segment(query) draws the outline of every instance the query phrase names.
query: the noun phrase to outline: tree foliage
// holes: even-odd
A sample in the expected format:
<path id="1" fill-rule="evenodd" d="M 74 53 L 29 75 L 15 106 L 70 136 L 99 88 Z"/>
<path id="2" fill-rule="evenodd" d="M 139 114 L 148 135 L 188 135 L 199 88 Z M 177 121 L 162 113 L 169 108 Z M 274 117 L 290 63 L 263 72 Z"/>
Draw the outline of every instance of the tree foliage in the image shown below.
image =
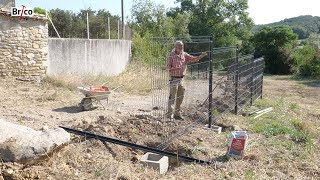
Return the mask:
<path id="1" fill-rule="evenodd" d="M 187 13 L 191 15 L 191 19 L 188 27 L 189 31 L 192 36 L 199 36 L 214 35 L 214 46 L 227 46 L 236 44 L 238 42 L 247 41 L 250 36 L 250 31 L 253 25 L 253 22 L 246 11 L 248 8 L 248 0 L 232 0 L 228 1 L 220 0 L 198 0 L 194 1 L 190 0 L 177 0 L 178 3 L 180 3 L 180 7 L 172 9 L 166 14 L 171 17 L 176 17 L 180 13 Z"/>
<path id="2" fill-rule="evenodd" d="M 298 48 L 295 49 L 293 54 L 294 64 L 297 74 L 310 77 L 320 78 L 320 52 L 317 46 L 305 45 L 304 47 Z"/>
<path id="3" fill-rule="evenodd" d="M 135 0 L 132 9 L 132 17 L 131 24 L 135 31 L 143 36 L 147 31 L 153 36 L 176 36 L 181 37 L 192 36 L 203 36 L 214 35 L 214 46 L 225 46 L 234 45 L 238 42 L 247 41 L 250 36 L 250 31 L 253 25 L 253 22 L 246 11 L 248 8 L 248 4 L 247 0 L 233 0 L 229 1 L 219 0 L 198 0 L 194 1 L 190 0 L 178 0 L 175 2 L 180 4 L 180 6 L 169 10 L 166 10 L 163 5 L 154 4 L 151 0 Z"/>
<path id="4" fill-rule="evenodd" d="M 50 10 L 49 14 L 57 30 L 61 37 L 68 38 L 83 38 L 87 37 L 87 14 L 88 12 L 89 20 L 90 34 L 90 38 L 108 38 L 109 34 L 108 33 L 107 25 L 109 16 L 110 20 L 111 34 L 112 39 L 117 37 L 117 31 L 119 17 L 113 15 L 109 12 L 104 9 L 98 11 L 94 11 L 90 9 L 86 10 L 82 10 L 77 14 L 73 12 L 59 9 Z M 49 36 L 54 37 L 58 37 L 51 23 L 49 23 Z"/>
<path id="5" fill-rule="evenodd" d="M 46 10 L 39 7 L 35 7 L 34 9 L 34 13 L 39 14 L 47 15 L 46 14 Z"/>
<path id="6" fill-rule="evenodd" d="M 308 37 L 309 37 L 310 34 L 316 33 L 320 34 L 320 17 L 316 16 L 304 15 L 306 16 L 300 16 L 292 18 L 285 19 L 279 22 L 272 23 L 264 25 L 258 25 L 253 28 L 254 33 L 255 32 L 264 27 L 268 27 L 287 26 L 293 28 L 293 31 L 299 35 L 299 39 L 304 39 Z"/>
<path id="7" fill-rule="evenodd" d="M 175 17 L 171 17 L 166 15 L 167 10 L 164 6 L 159 4 L 155 4 L 150 0 L 134 0 L 132 8 L 131 13 L 131 19 L 130 24 L 133 29 L 137 33 L 141 36 L 145 36 L 148 32 L 151 36 L 166 37 L 177 36 L 181 37 L 185 37 L 189 36 L 188 25 L 190 21 L 190 15 L 186 13 L 177 13 Z"/>
<path id="8" fill-rule="evenodd" d="M 293 42 L 297 39 L 297 35 L 293 33 L 292 29 L 285 27 L 274 27 L 276 28 L 265 27 L 256 33 L 253 38 L 253 42 L 255 47 L 255 56 L 259 57 L 264 55 L 266 66 L 266 71 L 273 74 L 288 74 L 293 72 L 293 64 L 292 60 L 290 56 L 292 50 Z"/>

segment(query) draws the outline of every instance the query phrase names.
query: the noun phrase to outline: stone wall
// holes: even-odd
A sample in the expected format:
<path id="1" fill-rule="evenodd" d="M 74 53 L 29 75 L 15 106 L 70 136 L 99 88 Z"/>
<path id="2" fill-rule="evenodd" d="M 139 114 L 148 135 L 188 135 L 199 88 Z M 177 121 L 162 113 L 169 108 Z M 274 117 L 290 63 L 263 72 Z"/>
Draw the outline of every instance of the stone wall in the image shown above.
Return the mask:
<path id="1" fill-rule="evenodd" d="M 11 8 L 11 7 L 15 7 L 15 0 L 0 0 L 0 8 L 4 10 L 9 10 L 10 12 Z"/>
<path id="2" fill-rule="evenodd" d="M 46 73 L 46 62 L 48 58 L 48 26 L 46 18 L 39 19 L 33 18 L 25 19 L 21 21 L 16 17 L 10 17 L 10 15 L 4 14 L 0 14 L 0 77 L 17 77 L 26 78 L 44 76 Z"/>

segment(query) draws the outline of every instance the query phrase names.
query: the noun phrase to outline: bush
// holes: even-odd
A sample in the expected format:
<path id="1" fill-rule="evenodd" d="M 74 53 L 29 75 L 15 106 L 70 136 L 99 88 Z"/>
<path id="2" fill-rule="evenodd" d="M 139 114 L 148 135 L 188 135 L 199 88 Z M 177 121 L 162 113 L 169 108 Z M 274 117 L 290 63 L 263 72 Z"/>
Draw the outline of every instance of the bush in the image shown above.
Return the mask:
<path id="1" fill-rule="evenodd" d="M 133 46 L 132 51 L 133 55 L 133 59 L 147 65 L 153 65 L 164 66 L 166 61 L 166 58 L 168 54 L 173 47 L 172 41 L 163 42 L 152 39 L 152 38 L 149 33 L 146 33 L 143 37 L 138 34 L 135 34 L 135 36 L 133 40 Z"/>
<path id="2" fill-rule="evenodd" d="M 310 62 L 314 57 L 315 53 L 315 49 L 313 47 L 309 46 L 303 46 L 302 48 L 298 48 L 294 50 L 293 56 L 295 69 L 297 73 L 299 73 L 300 67 L 305 64 L 307 63 L 305 62 Z"/>
<path id="3" fill-rule="evenodd" d="M 34 13 L 46 15 L 46 10 L 39 7 L 35 7 L 34 9 Z"/>
<path id="4" fill-rule="evenodd" d="M 315 78 L 320 78 L 320 59 L 316 58 L 315 58 L 310 62 L 305 64 L 300 67 L 300 74 L 304 76 Z"/>
<path id="5" fill-rule="evenodd" d="M 307 45 L 306 46 L 296 49 L 293 54 L 294 63 L 295 71 L 299 74 L 307 77 L 320 78 L 320 53 L 318 48 Z"/>

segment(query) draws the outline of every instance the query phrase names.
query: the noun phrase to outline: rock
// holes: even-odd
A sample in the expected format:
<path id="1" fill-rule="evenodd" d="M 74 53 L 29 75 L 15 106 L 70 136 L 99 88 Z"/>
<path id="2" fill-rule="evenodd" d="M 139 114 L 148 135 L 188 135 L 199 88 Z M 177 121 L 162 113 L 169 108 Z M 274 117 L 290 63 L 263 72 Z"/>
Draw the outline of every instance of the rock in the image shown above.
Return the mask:
<path id="1" fill-rule="evenodd" d="M 87 153 L 91 153 L 92 151 L 92 150 L 88 148 L 86 151 Z"/>
<path id="2" fill-rule="evenodd" d="M 25 164 L 34 163 L 44 158 L 58 146 L 62 145 L 70 141 L 70 135 L 66 131 L 61 128 L 42 131 L 37 131 L 25 126 L 14 124 L 0 119 L 0 159 L 10 162 L 17 162 Z"/>
<path id="3" fill-rule="evenodd" d="M 45 131 L 49 129 L 50 128 L 46 125 L 42 127 L 42 130 Z"/>
<path id="4" fill-rule="evenodd" d="M 4 176 L 8 177 L 12 177 L 14 175 L 14 171 L 11 169 L 7 169 L 9 170 L 4 170 L 3 173 Z"/>
<path id="5" fill-rule="evenodd" d="M 157 110 L 161 109 L 157 106 L 153 107 L 153 110 Z"/>
<path id="6" fill-rule="evenodd" d="M 34 58 L 35 55 L 33 53 L 29 53 L 27 56 L 27 58 L 31 59 Z"/>
<path id="7" fill-rule="evenodd" d="M 198 138 L 197 139 L 199 142 L 203 142 L 203 139 L 202 138 Z"/>
<path id="8" fill-rule="evenodd" d="M 93 158 L 92 157 L 92 155 L 88 153 L 87 152 L 86 157 L 89 159 Z"/>
<path id="9" fill-rule="evenodd" d="M 122 123 L 124 122 L 120 119 L 116 119 L 116 122 L 121 124 Z"/>
<path id="10" fill-rule="evenodd" d="M 99 120 L 103 121 L 104 119 L 105 121 L 105 116 L 101 115 L 99 116 Z"/>
<path id="11" fill-rule="evenodd" d="M 3 176 L 0 174 L 0 180 L 4 180 Z"/>
<path id="12" fill-rule="evenodd" d="M 216 162 L 215 165 L 215 169 L 227 169 L 227 165 L 224 163 Z"/>

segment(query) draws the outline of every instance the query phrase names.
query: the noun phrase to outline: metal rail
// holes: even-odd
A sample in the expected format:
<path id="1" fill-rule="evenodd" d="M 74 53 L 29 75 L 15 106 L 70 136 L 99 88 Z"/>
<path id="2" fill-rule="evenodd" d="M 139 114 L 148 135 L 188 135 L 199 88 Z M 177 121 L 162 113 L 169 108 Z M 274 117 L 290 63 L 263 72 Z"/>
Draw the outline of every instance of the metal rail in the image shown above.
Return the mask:
<path id="1" fill-rule="evenodd" d="M 84 131 L 77 130 L 65 127 L 59 126 L 61 128 L 65 130 L 70 133 L 83 136 L 90 138 L 92 138 L 103 141 L 128 147 L 135 149 L 138 149 L 146 152 L 150 152 L 167 156 L 176 158 L 189 162 L 193 162 L 201 164 L 211 164 L 211 162 L 203 160 L 197 159 L 191 157 L 185 156 L 170 152 L 164 151 L 157 149 L 145 146 L 139 145 L 132 143 L 116 139 L 103 136 L 88 132 Z"/>

